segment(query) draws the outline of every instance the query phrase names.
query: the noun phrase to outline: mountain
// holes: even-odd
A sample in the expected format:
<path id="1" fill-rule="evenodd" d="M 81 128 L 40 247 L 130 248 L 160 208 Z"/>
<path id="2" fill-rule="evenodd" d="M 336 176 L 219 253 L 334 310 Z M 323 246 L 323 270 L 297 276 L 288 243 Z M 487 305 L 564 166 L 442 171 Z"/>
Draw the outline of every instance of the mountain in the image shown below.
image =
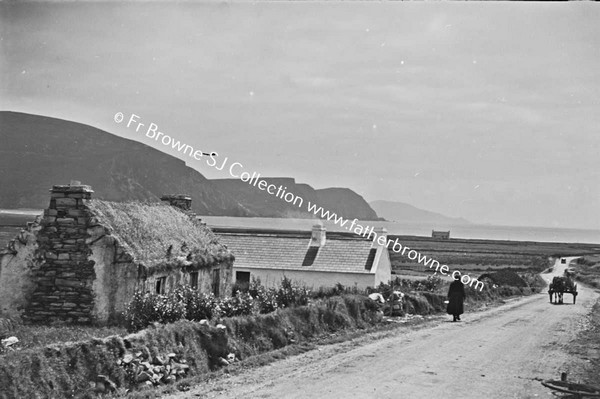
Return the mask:
<path id="1" fill-rule="evenodd" d="M 260 180 L 265 180 L 268 184 L 273 184 L 278 187 L 281 186 L 284 190 L 302 198 L 303 202 L 302 207 L 288 203 L 275 195 L 270 194 L 238 179 L 213 179 L 211 181 L 217 188 L 245 206 L 251 212 L 266 217 L 286 217 L 305 218 L 310 217 L 306 210 L 307 201 L 316 203 L 318 199 L 313 188 L 306 184 L 297 184 L 294 178 L 281 177 L 277 178 L 270 178 L 260 177 Z"/>
<path id="2" fill-rule="evenodd" d="M 316 190 L 318 203 L 322 207 L 346 218 L 352 217 L 362 220 L 377 220 L 379 219 L 378 215 L 366 201 L 364 198 L 348 188 L 328 188 Z"/>
<path id="3" fill-rule="evenodd" d="M 329 188 L 316 190 L 309 185 L 296 183 L 295 178 L 277 177 L 270 178 L 260 177 L 269 184 L 273 184 L 277 187 L 282 187 L 286 191 L 302 198 L 303 202 L 301 206 L 288 203 L 274 195 L 268 193 L 238 179 L 219 179 L 211 180 L 217 188 L 231 196 L 237 201 L 241 203 L 250 211 L 269 217 L 281 217 L 314 218 L 314 214 L 308 212 L 308 202 L 322 207 L 327 211 L 333 212 L 345 218 L 357 218 L 363 220 L 377 220 L 378 216 L 362 197 L 348 188 Z"/>
<path id="4" fill-rule="evenodd" d="M 450 217 L 437 213 L 417 208 L 411 205 L 405 203 L 380 200 L 376 200 L 369 203 L 378 215 L 388 220 L 392 221 L 410 223 L 430 223 L 434 225 L 445 226 L 471 224 L 471 222 L 462 218 L 458 218 Z"/>
<path id="5" fill-rule="evenodd" d="M 95 192 L 94 197 L 116 201 L 132 200 L 159 201 L 160 195 L 183 193 L 192 196 L 192 207 L 198 214 L 241 216 L 257 216 L 220 191 L 200 173 L 186 165 L 183 161 L 138 142 L 122 138 L 87 125 L 54 118 L 14 112 L 0 112 L 0 208 L 46 208 L 49 201 L 49 190 L 53 184 L 68 184 L 72 179 L 91 185 Z"/>
<path id="6" fill-rule="evenodd" d="M 208 180 L 199 172 L 187 166 L 184 161 L 141 143 L 120 137 L 90 126 L 60 119 L 21 113 L 2 111 L 0 115 L 0 208 L 46 208 L 49 201 L 48 190 L 55 184 L 67 184 L 73 179 L 92 186 L 95 198 L 116 201 L 134 200 L 158 201 L 163 194 L 187 194 L 191 196 L 193 210 L 202 215 L 235 216 L 290 217 L 310 218 L 315 216 L 307 213 L 307 201 L 315 203 L 346 218 L 376 219 L 377 215 L 364 199 L 348 188 L 332 188 L 317 190 L 306 184 L 299 184 L 291 177 L 263 179 L 302 198 L 304 202 L 301 208 L 237 179 Z"/>

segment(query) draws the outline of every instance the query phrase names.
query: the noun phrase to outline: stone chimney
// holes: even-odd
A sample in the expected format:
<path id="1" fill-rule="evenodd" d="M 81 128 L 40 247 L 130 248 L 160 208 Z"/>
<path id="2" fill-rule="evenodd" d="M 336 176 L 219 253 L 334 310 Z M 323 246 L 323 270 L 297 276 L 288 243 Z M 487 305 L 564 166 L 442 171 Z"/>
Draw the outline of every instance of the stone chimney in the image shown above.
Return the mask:
<path id="1" fill-rule="evenodd" d="M 311 246 L 321 247 L 325 245 L 326 239 L 326 228 L 322 225 L 317 224 L 312 227 L 312 229 L 310 245 Z"/>
<path id="2" fill-rule="evenodd" d="M 50 191 L 50 204 L 44 213 L 37 239 L 43 262 L 40 267 L 32 272 L 32 279 L 37 284 L 23 316 L 25 320 L 34 322 L 61 321 L 87 324 L 92 321 L 91 314 L 93 306 L 93 282 L 95 278 L 94 261 L 89 260 L 91 250 L 86 240 L 89 236 L 87 229 L 90 224 L 91 214 L 86 203 L 90 199 L 93 191 L 89 185 L 83 185 L 77 181 L 73 181 L 68 185 L 54 185 Z"/>
<path id="3" fill-rule="evenodd" d="M 176 207 L 186 212 L 191 211 L 191 204 L 192 200 L 190 196 L 181 194 L 176 194 L 172 195 L 163 195 L 160 200 L 167 202 L 172 206 Z"/>
<path id="4" fill-rule="evenodd" d="M 49 212 L 46 212 L 46 216 L 56 216 L 58 211 L 51 211 L 60 209 L 64 211 L 66 215 L 75 215 L 82 206 L 85 200 L 89 200 L 93 191 L 89 185 L 83 185 L 78 181 L 71 181 L 71 183 L 67 185 L 55 185 L 50 189 L 51 197 L 49 207 Z"/>
<path id="5" fill-rule="evenodd" d="M 376 234 L 376 235 L 373 239 L 372 248 L 374 248 L 382 246 L 386 246 L 387 242 L 387 231 L 388 230 L 383 227 L 375 227 L 372 232 Z"/>

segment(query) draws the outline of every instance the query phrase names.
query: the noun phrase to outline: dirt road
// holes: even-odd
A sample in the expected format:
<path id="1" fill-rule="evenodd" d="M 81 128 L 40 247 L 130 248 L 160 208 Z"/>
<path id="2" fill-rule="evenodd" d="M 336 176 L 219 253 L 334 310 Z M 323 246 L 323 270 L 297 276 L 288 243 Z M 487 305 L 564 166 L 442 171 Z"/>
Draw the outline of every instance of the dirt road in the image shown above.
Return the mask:
<path id="1" fill-rule="evenodd" d="M 540 384 L 539 379 L 559 378 L 561 371 L 567 371 L 565 364 L 584 361 L 571 357 L 565 349 L 577 332 L 585 326 L 587 315 L 598 296 L 596 292 L 581 287 L 576 306 L 572 304 L 572 295 L 565 294 L 565 305 L 551 305 L 546 293 L 512 301 L 500 307 L 477 313 L 465 314 L 462 322 L 452 323 L 448 317 L 439 317 L 427 328 L 412 330 L 398 329 L 384 338 L 366 337 L 358 341 L 326 346 L 316 350 L 227 378 L 223 378 L 180 394 L 176 398 L 212 397 L 227 398 L 475 398 L 551 398 L 550 390 Z M 557 262 L 553 274 L 543 275 L 547 280 L 556 274 L 561 274 L 565 266 Z"/>

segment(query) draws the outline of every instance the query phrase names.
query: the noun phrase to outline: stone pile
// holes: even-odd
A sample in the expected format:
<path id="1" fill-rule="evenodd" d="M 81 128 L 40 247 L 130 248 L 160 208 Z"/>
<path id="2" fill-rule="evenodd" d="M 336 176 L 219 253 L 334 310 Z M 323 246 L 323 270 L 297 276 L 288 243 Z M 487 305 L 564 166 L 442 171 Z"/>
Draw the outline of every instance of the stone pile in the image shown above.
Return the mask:
<path id="1" fill-rule="evenodd" d="M 88 259 L 91 251 L 86 240 L 89 236 L 87 230 L 91 223 L 91 214 L 86 205 L 93 191 L 86 185 L 74 184 L 76 185 L 55 185 L 51 190 L 50 207 L 44 211 L 44 216 L 41 222 L 42 227 L 38 235 L 39 248 L 43 261 L 39 268 L 33 271 L 33 279 L 37 285 L 24 316 L 27 321 L 36 322 L 62 321 L 72 323 L 90 323 L 93 305 L 92 284 L 95 277 L 94 262 Z"/>
<path id="2" fill-rule="evenodd" d="M 13 346 L 16 344 L 20 342 L 18 338 L 14 336 L 12 336 L 5 339 L 1 339 L 0 342 L 0 353 L 1 353 L 6 350 L 14 350 Z"/>
<path id="3" fill-rule="evenodd" d="M 124 368 L 130 382 L 140 385 L 147 385 L 152 386 L 171 383 L 186 375 L 190 368 L 185 359 L 181 359 L 174 353 L 170 353 L 165 356 L 156 356 L 152 358 L 143 352 L 138 352 L 134 354 L 130 353 L 126 353 L 123 358 L 118 360 L 117 364 Z"/>

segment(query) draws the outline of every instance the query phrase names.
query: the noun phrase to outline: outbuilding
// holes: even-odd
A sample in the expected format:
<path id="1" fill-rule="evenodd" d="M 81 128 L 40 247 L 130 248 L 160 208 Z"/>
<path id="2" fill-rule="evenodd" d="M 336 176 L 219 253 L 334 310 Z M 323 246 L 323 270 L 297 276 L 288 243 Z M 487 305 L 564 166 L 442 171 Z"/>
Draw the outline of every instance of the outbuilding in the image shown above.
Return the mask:
<path id="1" fill-rule="evenodd" d="M 259 229 L 212 228 L 221 240 L 235 255 L 236 261 L 233 269 L 235 282 L 240 285 L 248 284 L 252 278 L 258 278 L 266 287 L 276 287 L 284 277 L 303 285 L 317 289 L 321 287 L 329 288 L 339 283 L 347 287 L 356 287 L 361 289 L 378 286 L 381 282 L 388 283 L 391 277 L 391 263 L 387 248 L 375 241 L 351 233 L 337 232 L 328 235 L 324 226 L 314 225 L 311 231 L 290 231 Z M 377 229 L 377 237 L 386 236 L 386 229 Z"/>

